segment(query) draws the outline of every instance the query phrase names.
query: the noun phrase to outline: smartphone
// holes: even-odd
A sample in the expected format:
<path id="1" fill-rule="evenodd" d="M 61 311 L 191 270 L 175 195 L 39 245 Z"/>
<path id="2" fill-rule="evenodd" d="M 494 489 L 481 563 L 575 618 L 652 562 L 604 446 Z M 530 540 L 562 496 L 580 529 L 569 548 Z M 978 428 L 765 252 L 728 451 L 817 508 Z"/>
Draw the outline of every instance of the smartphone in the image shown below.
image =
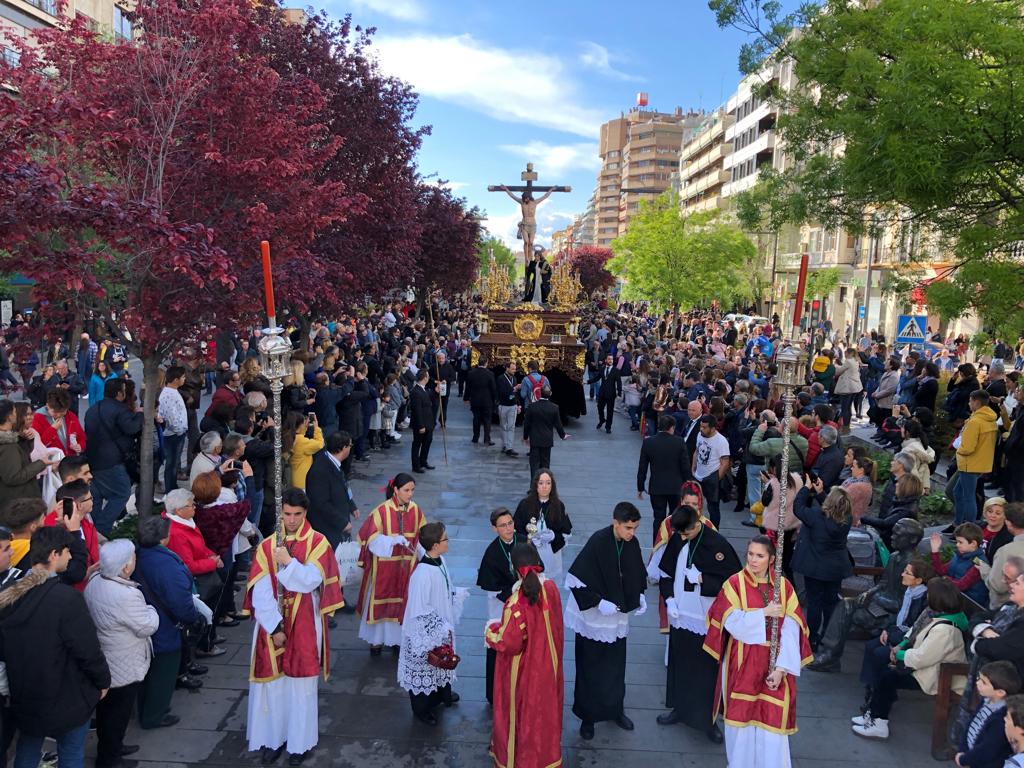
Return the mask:
<path id="1" fill-rule="evenodd" d="M 62 501 L 62 508 L 65 519 L 72 519 L 74 512 L 74 500 L 71 498 L 64 498 Z"/>

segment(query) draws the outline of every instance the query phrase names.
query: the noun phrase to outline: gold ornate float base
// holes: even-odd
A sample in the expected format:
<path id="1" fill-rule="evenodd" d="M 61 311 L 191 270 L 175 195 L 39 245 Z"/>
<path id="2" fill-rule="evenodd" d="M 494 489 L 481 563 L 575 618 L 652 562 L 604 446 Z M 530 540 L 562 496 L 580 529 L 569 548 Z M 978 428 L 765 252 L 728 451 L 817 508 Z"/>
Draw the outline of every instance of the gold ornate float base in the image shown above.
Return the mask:
<path id="1" fill-rule="evenodd" d="M 577 340 L 577 315 L 573 312 L 547 310 L 533 304 L 526 303 L 512 308 L 488 308 L 484 314 L 484 326 L 486 330 L 474 344 L 474 348 L 487 354 L 490 367 L 515 361 L 523 373 L 529 360 L 537 360 L 542 371 L 558 368 L 574 381 L 582 383 L 584 367 L 585 350 Z"/>

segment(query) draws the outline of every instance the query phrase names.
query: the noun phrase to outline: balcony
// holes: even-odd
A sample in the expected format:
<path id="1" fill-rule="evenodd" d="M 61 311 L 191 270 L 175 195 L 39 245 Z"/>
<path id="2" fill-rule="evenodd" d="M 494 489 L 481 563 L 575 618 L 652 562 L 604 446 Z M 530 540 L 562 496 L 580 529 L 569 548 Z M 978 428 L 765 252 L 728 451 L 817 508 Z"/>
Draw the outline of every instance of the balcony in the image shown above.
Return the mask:
<path id="1" fill-rule="evenodd" d="M 697 179 L 693 183 L 688 183 L 683 187 L 682 194 L 684 198 L 688 198 L 698 194 L 714 186 L 723 184 L 731 179 L 731 173 L 724 170 L 715 170 Z"/>
<path id="2" fill-rule="evenodd" d="M 682 207 L 682 211 L 684 215 L 720 209 L 722 199 L 720 195 L 714 193 L 714 195 L 698 198 L 685 202 Z"/>
<path id="3" fill-rule="evenodd" d="M 714 147 L 709 151 L 702 155 L 695 161 L 688 162 L 683 165 L 683 172 L 684 176 L 691 177 L 698 175 L 703 171 L 715 164 L 721 162 L 726 156 L 732 152 L 731 144 L 722 143 Z"/>

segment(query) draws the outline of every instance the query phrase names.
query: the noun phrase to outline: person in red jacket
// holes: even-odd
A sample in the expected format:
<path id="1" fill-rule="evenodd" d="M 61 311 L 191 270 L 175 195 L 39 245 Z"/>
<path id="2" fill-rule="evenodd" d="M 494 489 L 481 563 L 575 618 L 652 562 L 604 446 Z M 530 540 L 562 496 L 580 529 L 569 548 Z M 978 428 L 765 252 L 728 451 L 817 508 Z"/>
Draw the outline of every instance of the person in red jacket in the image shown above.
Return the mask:
<path id="1" fill-rule="evenodd" d="M 43 444 L 48 448 L 61 450 L 65 456 L 72 456 L 84 453 L 86 442 L 86 434 L 77 416 L 71 408 L 71 397 L 67 390 L 54 388 L 47 395 L 46 405 L 35 411 L 32 421 L 32 427 L 38 434 Z"/>
<path id="2" fill-rule="evenodd" d="M 217 388 L 213 395 L 211 403 L 206 412 L 208 416 L 218 405 L 223 404 L 230 406 L 230 412 L 233 413 L 238 406 L 242 404 L 244 396 L 242 389 L 240 375 L 237 371 L 232 371 L 226 377 L 223 384 Z"/>
<path id="3" fill-rule="evenodd" d="M 798 431 L 800 435 L 808 440 L 808 447 L 804 462 L 804 468 L 809 469 L 813 466 L 822 448 L 818 436 L 821 428 L 826 425 L 834 427 L 838 431 L 840 426 L 834 421 L 835 413 L 831 406 L 823 404 L 814 405 L 813 412 L 817 426 L 812 428 L 802 425 L 794 416 L 791 421 L 791 429 Z"/>
<path id="4" fill-rule="evenodd" d="M 44 518 L 44 526 L 61 526 L 70 534 L 69 545 L 71 556 L 67 569 L 60 575 L 61 580 L 83 593 L 90 576 L 98 569 L 99 555 L 99 544 L 97 530 L 89 518 L 93 504 L 90 486 L 85 480 L 76 480 L 65 484 L 57 490 L 55 506 Z M 64 513 L 65 499 L 69 502 L 70 517 Z"/>
<path id="5" fill-rule="evenodd" d="M 210 573 L 223 566 L 221 558 L 208 547 L 202 534 L 194 521 L 195 505 L 193 494 L 183 489 L 175 489 L 165 496 L 165 516 L 171 521 L 168 548 L 180 557 L 193 576 L 200 576 Z"/>

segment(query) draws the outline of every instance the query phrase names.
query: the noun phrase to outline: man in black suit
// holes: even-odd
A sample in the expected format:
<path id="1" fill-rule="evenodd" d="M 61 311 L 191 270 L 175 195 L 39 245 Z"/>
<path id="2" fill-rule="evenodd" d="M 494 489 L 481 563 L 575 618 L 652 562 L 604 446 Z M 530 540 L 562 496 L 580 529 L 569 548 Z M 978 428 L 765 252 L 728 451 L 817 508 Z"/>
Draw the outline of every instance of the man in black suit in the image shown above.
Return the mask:
<path id="1" fill-rule="evenodd" d="M 309 499 L 307 518 L 313 529 L 324 535 L 334 549 L 341 543 L 349 540 L 353 519 L 358 519 L 360 514 L 341 466 L 352 449 L 352 438 L 347 432 L 339 431 L 331 434 L 325 439 L 325 448 L 314 455 L 306 480 L 306 492 Z"/>
<path id="2" fill-rule="evenodd" d="M 428 370 L 421 368 L 416 376 L 416 384 L 410 394 L 410 426 L 413 433 L 412 450 L 412 469 L 414 473 L 424 473 L 425 469 L 435 469 L 428 462 L 428 456 L 436 422 L 437 414 L 434 408 L 434 397 L 425 389 L 430 378 Z"/>
<path id="3" fill-rule="evenodd" d="M 605 425 L 606 433 L 610 433 L 613 419 L 616 398 L 622 395 L 622 385 L 620 372 L 614 365 L 614 358 L 610 354 L 605 357 L 604 365 L 600 370 L 599 384 L 597 402 L 599 421 L 597 425 L 598 430 Z"/>
<path id="4" fill-rule="evenodd" d="M 524 411 L 524 441 L 529 447 L 530 474 L 532 478 L 540 468 L 549 468 L 554 432 L 557 431 L 563 441 L 569 437 L 562 427 L 560 411 L 557 405 L 550 402 L 551 390 L 546 384 L 541 390 L 540 399 L 530 404 Z"/>
<path id="5" fill-rule="evenodd" d="M 685 414 L 681 420 L 676 417 L 676 425 L 675 434 L 684 440 L 689 457 L 692 457 L 696 450 L 697 439 L 700 433 L 699 426 L 700 419 L 703 415 L 703 406 L 699 400 L 692 400 L 687 404 Z"/>
<path id="6" fill-rule="evenodd" d="M 479 354 L 477 364 L 468 374 L 465 393 L 465 402 L 469 403 L 473 418 L 473 435 L 472 440 L 474 444 L 479 442 L 481 424 L 484 432 L 484 445 L 493 446 L 490 433 L 493 414 L 497 397 L 496 381 L 493 372 L 487 368 L 487 359 L 484 354 Z"/>
<path id="7" fill-rule="evenodd" d="M 650 478 L 647 489 L 654 516 L 654 535 L 658 532 L 662 521 L 679 506 L 681 485 L 692 477 L 691 463 L 685 442 L 674 434 L 676 421 L 671 415 L 661 415 L 658 419 L 658 433 L 642 441 L 637 478 L 638 499 L 642 499 L 649 468 Z"/>
<path id="8" fill-rule="evenodd" d="M 429 391 L 435 389 L 435 385 L 441 385 L 437 388 L 438 396 L 434 398 L 435 410 L 439 410 L 442 424 L 447 425 L 447 409 L 451 389 L 457 378 L 455 367 L 447 359 L 447 352 L 443 349 L 439 349 L 436 353 L 433 362 L 427 366 L 430 376 L 428 387 Z"/>

